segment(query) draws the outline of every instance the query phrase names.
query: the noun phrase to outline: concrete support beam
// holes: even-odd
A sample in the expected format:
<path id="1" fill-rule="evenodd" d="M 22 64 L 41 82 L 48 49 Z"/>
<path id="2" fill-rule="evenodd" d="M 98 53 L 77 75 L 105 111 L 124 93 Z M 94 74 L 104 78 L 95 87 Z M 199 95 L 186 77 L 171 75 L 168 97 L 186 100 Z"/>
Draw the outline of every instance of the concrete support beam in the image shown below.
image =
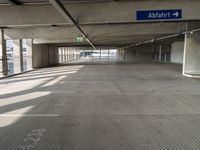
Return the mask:
<path id="1" fill-rule="evenodd" d="M 58 64 L 58 47 L 54 45 L 44 44 L 33 44 L 33 68 L 41 68 L 46 67 L 53 66 Z"/>
<path id="2" fill-rule="evenodd" d="M 3 76 L 7 76 L 8 74 L 8 70 L 7 55 L 6 44 L 6 40 L 4 38 L 4 29 L 0 29 L 0 44 L 1 42 L 0 47 L 0 51 L 3 51 L 1 52 L 2 56 L 1 60 L 2 58 L 2 70 Z"/>
<path id="3" fill-rule="evenodd" d="M 184 30 L 185 28 L 185 23 L 161 23 L 135 24 L 130 24 L 100 25 L 83 25 L 82 27 L 84 31 L 88 34 L 90 38 L 98 38 L 100 39 L 98 40 L 103 40 L 99 38 L 108 38 L 115 36 L 116 37 L 131 36 L 159 34 L 171 34 L 178 33 Z M 75 41 L 75 38 L 79 33 L 75 27 L 71 26 L 59 26 L 55 27 L 38 27 L 16 28 L 11 28 L 5 29 L 5 34 L 12 38 L 13 39 L 27 38 L 42 39 L 47 39 L 50 37 L 54 37 L 55 39 L 59 38 L 60 39 L 64 39 L 68 38 L 68 40 Z"/>
<path id="4" fill-rule="evenodd" d="M 183 75 L 191 77 L 200 77 L 200 32 L 196 32 L 192 34 L 186 34 L 185 37 L 184 53 L 183 64 Z"/>

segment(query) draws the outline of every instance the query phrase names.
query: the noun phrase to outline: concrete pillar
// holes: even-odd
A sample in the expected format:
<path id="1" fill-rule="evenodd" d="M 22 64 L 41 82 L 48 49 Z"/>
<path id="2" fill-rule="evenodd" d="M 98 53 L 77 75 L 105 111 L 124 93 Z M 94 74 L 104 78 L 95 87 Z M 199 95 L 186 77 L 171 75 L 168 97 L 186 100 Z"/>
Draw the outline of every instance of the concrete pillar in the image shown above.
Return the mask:
<path id="1" fill-rule="evenodd" d="M 188 76 L 194 77 L 196 76 L 200 77 L 200 32 L 196 32 L 192 34 L 185 34 L 185 39 L 184 50 L 183 67 L 183 75 Z"/>
<path id="2" fill-rule="evenodd" d="M 118 50 L 118 60 L 121 60 L 121 50 Z"/>
<path id="3" fill-rule="evenodd" d="M 69 61 L 69 49 L 67 48 L 66 47 L 67 51 L 67 61 Z"/>
<path id="4" fill-rule="evenodd" d="M 171 48 L 171 62 L 175 63 L 179 63 L 182 64 L 183 63 L 183 59 L 184 47 L 184 42 L 182 41 L 178 41 L 180 42 L 176 42 L 172 43 Z"/>
<path id="5" fill-rule="evenodd" d="M 71 62 L 73 59 L 73 52 L 72 48 L 70 48 L 71 58 Z"/>
<path id="6" fill-rule="evenodd" d="M 23 40 L 21 39 L 20 38 L 19 42 L 20 56 L 20 71 L 23 72 L 24 71 L 23 64 Z"/>
<path id="7" fill-rule="evenodd" d="M 81 58 L 80 57 L 80 50 L 75 51 L 77 52 L 77 59 Z"/>
<path id="8" fill-rule="evenodd" d="M 125 54 L 126 56 L 125 52 L 125 49 L 123 49 L 122 52 L 122 59 L 124 62 L 126 58 Z"/>
<path id="9" fill-rule="evenodd" d="M 61 53 L 61 47 L 59 47 L 59 63 L 61 63 L 61 58 L 62 60 Z"/>
<path id="10" fill-rule="evenodd" d="M 110 50 L 108 48 L 108 62 L 110 58 Z"/>
<path id="11" fill-rule="evenodd" d="M 0 37 L 0 41 L 1 45 L 0 43 L 0 49 L 2 56 L 2 72 L 3 76 L 7 76 L 8 74 L 8 68 L 7 57 L 6 44 L 6 40 L 4 38 L 4 29 L 0 29 L 1 30 L 0 33 L 1 34 Z"/>
<path id="12" fill-rule="evenodd" d="M 71 58 L 71 62 L 73 59 L 73 52 L 72 48 L 70 48 L 70 52 L 71 56 L 70 54 Z"/>
<path id="13" fill-rule="evenodd" d="M 78 59 L 78 50 L 75 50 L 75 59 Z"/>
<path id="14" fill-rule="evenodd" d="M 159 61 L 162 61 L 162 45 L 160 45 L 159 48 Z"/>
<path id="15" fill-rule="evenodd" d="M 66 63 L 67 62 L 67 58 L 66 49 L 64 46 L 63 50 L 64 48 L 64 62 Z"/>
<path id="16" fill-rule="evenodd" d="M 156 60 L 156 44 L 152 44 L 152 58 L 155 62 Z"/>
<path id="17" fill-rule="evenodd" d="M 69 61 L 71 61 L 71 48 L 68 48 L 69 52 L 68 50 L 69 54 Z"/>
<path id="18" fill-rule="evenodd" d="M 76 58 L 76 53 L 74 48 L 73 52 L 74 56 L 74 61 Z"/>
<path id="19" fill-rule="evenodd" d="M 14 69 L 14 73 L 18 73 L 21 72 L 21 67 L 20 60 L 21 62 L 20 55 L 21 57 L 20 48 L 20 40 L 13 40 L 13 55 Z"/>
<path id="20" fill-rule="evenodd" d="M 61 46 L 59 50 L 60 56 L 60 63 L 64 62 L 63 61 L 63 57 L 62 54 L 63 56 L 62 52 L 62 48 Z"/>
<path id="21" fill-rule="evenodd" d="M 121 60 L 121 50 L 118 50 L 118 60 Z"/>
<path id="22" fill-rule="evenodd" d="M 56 45 L 46 44 L 33 44 L 33 68 L 41 68 L 46 67 L 53 66 L 58 64 L 58 47 Z"/>
<path id="23" fill-rule="evenodd" d="M 71 61 L 71 50 L 72 49 L 68 48 L 69 57 L 69 61 Z"/>
<path id="24" fill-rule="evenodd" d="M 164 56 L 164 60 L 166 63 L 167 59 L 167 53 L 165 53 Z"/>
<path id="25" fill-rule="evenodd" d="M 123 50 L 120 50 L 120 61 L 124 60 L 123 59 Z"/>
<path id="26" fill-rule="evenodd" d="M 101 48 L 100 50 L 100 63 L 101 61 Z"/>
<path id="27" fill-rule="evenodd" d="M 76 54 L 75 49 L 73 50 L 74 60 L 76 60 Z"/>
<path id="28" fill-rule="evenodd" d="M 2 42 L 0 37 L 0 78 L 2 75 Z M 1 32 L 0 34 L 1 36 Z"/>
<path id="29" fill-rule="evenodd" d="M 92 60 L 93 62 L 93 50 L 91 50 Z"/>
<path id="30" fill-rule="evenodd" d="M 72 56 L 72 60 L 74 60 L 74 55 L 73 51 L 74 53 L 73 47 L 71 51 Z"/>
<path id="31" fill-rule="evenodd" d="M 65 61 L 65 54 L 63 46 L 62 48 L 62 63 L 66 62 Z"/>
<path id="32" fill-rule="evenodd" d="M 26 55 L 24 58 L 24 61 L 26 56 L 26 69 L 28 70 L 32 70 L 32 48 L 33 40 L 31 39 L 25 39 L 24 41 L 26 42 L 24 43 L 26 48 L 26 52 L 27 50 Z"/>
<path id="33" fill-rule="evenodd" d="M 123 58 L 123 50 L 120 50 L 120 59 L 122 62 Z"/>
<path id="34" fill-rule="evenodd" d="M 67 62 L 66 61 L 66 52 L 64 51 L 66 51 L 64 47 L 62 48 L 63 52 L 63 63 Z"/>

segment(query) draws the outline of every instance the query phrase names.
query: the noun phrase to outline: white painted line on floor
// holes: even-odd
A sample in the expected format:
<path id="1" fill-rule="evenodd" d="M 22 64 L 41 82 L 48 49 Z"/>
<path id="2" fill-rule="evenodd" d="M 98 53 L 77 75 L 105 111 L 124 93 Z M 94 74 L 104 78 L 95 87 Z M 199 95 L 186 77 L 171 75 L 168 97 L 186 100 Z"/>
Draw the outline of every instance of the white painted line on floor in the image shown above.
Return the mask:
<path id="1" fill-rule="evenodd" d="M 4 115 L 0 115 L 0 117 L 58 117 L 61 115 L 57 114 L 2 114 Z"/>

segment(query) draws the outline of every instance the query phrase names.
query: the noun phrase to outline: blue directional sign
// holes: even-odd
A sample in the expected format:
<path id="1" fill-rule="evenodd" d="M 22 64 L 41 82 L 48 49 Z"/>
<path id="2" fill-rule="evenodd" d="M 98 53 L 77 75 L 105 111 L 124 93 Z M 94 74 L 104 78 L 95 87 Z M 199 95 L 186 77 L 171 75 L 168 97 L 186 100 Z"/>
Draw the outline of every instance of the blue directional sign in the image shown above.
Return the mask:
<path id="1" fill-rule="evenodd" d="M 136 19 L 139 20 L 177 20 L 182 19 L 182 10 L 180 9 L 171 9 L 169 10 L 148 10 L 136 11 L 136 16 L 137 14 Z"/>

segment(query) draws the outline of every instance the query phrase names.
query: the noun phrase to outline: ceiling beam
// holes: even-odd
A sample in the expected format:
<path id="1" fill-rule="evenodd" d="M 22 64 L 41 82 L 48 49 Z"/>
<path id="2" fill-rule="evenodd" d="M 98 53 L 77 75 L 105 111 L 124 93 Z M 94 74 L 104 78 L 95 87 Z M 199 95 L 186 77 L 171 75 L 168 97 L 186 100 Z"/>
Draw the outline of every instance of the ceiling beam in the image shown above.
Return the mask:
<path id="1" fill-rule="evenodd" d="M 22 5 L 22 3 L 17 0 L 9 0 L 9 2 L 15 5 Z"/>
<path id="2" fill-rule="evenodd" d="M 82 35 L 89 44 L 90 44 L 95 50 L 96 48 L 92 42 L 90 41 L 92 40 L 89 40 L 86 34 L 75 20 L 65 7 L 60 1 L 61 0 L 49 0 L 50 2 L 57 11 L 68 21 L 73 25 L 80 31 Z"/>

